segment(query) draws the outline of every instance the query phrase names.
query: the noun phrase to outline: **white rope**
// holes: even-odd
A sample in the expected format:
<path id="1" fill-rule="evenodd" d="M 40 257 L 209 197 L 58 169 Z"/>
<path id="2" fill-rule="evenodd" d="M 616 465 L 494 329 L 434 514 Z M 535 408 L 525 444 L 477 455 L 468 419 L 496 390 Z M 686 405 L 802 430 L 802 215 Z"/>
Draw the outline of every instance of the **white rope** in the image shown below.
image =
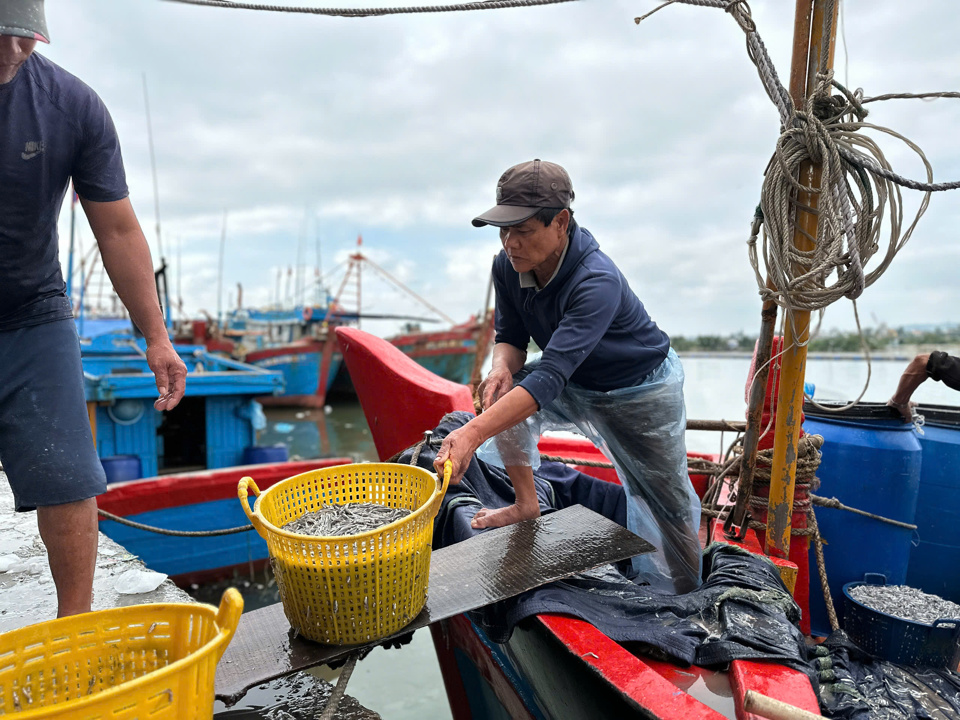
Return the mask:
<path id="1" fill-rule="evenodd" d="M 854 301 L 886 271 L 895 256 L 906 244 L 928 206 L 931 192 L 959 188 L 960 183 L 933 183 L 932 167 L 920 147 L 891 129 L 865 122 L 863 91 L 850 92 L 834 81 L 832 72 L 827 72 L 826 43 L 822 46 L 815 90 L 800 109 L 794 107 L 788 92 L 779 79 L 744 0 L 669 0 L 635 21 L 639 23 L 667 5 L 677 3 L 722 9 L 729 13 L 746 33 L 748 54 L 780 116 L 781 130 L 773 157 L 765 175 L 761 197 L 763 221 L 762 248 L 755 233 L 748 243 L 748 253 L 763 300 L 772 300 L 787 311 L 818 311 L 844 297 Z M 920 158 L 926 170 L 926 182 L 907 179 L 894 172 L 876 140 L 863 132 L 874 131 L 900 140 Z M 799 251 L 793 242 L 801 212 L 818 216 L 817 237 L 808 237 L 815 247 L 811 251 Z M 905 228 L 900 186 L 924 192 L 916 216 Z M 808 162 L 821 167 L 820 189 L 811 188 L 809 178 L 799 178 L 800 165 Z M 958 93 L 927 93 L 880 96 L 869 101 L 910 97 L 958 97 Z M 880 250 L 884 220 L 890 226 L 883 253 L 869 270 L 868 266 Z M 796 199 L 802 194 L 816 198 L 816 208 L 800 205 Z M 825 36 L 829 36 L 833 1 L 825 14 Z M 776 289 L 768 289 L 768 276 Z M 835 87 L 841 94 L 830 95 Z"/>

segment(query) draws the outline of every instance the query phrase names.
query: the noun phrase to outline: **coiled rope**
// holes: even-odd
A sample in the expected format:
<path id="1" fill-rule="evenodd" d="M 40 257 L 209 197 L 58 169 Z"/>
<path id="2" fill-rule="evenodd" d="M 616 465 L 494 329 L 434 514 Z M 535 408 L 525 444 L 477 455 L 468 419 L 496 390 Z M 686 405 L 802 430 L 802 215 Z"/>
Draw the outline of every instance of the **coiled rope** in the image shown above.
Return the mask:
<path id="1" fill-rule="evenodd" d="M 417 6 L 382 8 L 325 8 L 294 6 L 283 6 L 255 3 L 232 2 L 228 0 L 165 0 L 169 2 L 199 6 L 274 12 L 308 14 L 339 17 L 357 18 L 403 14 L 436 13 L 505 9 L 511 8 L 541 6 L 578 1 L 576 0 L 493 0 L 433 6 Z"/>
<path id="2" fill-rule="evenodd" d="M 822 45 L 815 89 L 802 108 L 795 108 L 788 90 L 783 86 L 757 30 L 746 0 L 669 0 L 635 21 L 639 23 L 667 5 L 677 3 L 722 9 L 731 15 L 746 34 L 748 54 L 780 116 L 781 133 L 762 185 L 761 204 L 764 229 L 762 251 L 758 251 L 755 234 L 747 246 L 761 296 L 787 310 L 820 310 L 843 297 L 855 300 L 885 272 L 893 258 L 907 243 L 929 203 L 930 193 L 960 188 L 960 182 L 934 183 L 932 168 L 921 148 L 904 136 L 888 128 L 865 122 L 865 103 L 891 99 L 960 98 L 959 92 L 889 94 L 864 99 L 862 89 L 851 92 L 835 81 L 828 66 L 827 45 Z M 926 170 L 926 181 L 912 180 L 894 172 L 877 142 L 861 132 L 866 130 L 876 131 L 900 140 L 918 156 Z M 814 250 L 807 252 L 794 247 L 797 211 L 818 214 L 819 220 Z M 924 192 L 915 219 L 904 229 L 900 186 Z M 805 161 L 822 167 L 821 189 L 810 188 L 798 176 L 800 167 Z M 890 231 L 884 255 L 877 266 L 867 273 L 865 266 L 879 250 L 883 218 L 889 219 Z M 819 198 L 815 209 L 797 204 L 797 194 L 806 192 Z M 829 38 L 835 0 L 828 0 L 824 33 Z M 834 87 L 840 94 L 830 96 Z M 775 287 L 768 287 L 767 276 Z"/>

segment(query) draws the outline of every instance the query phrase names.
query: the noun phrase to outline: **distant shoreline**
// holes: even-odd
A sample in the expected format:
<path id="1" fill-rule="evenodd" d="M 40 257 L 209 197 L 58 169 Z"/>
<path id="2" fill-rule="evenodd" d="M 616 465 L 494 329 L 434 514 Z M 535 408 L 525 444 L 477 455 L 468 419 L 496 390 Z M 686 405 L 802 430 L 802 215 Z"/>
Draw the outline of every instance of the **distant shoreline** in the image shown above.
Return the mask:
<path id="1" fill-rule="evenodd" d="M 678 353 L 680 358 L 713 358 L 752 359 L 753 353 L 742 351 L 687 351 Z M 866 361 L 866 356 L 862 353 L 817 351 L 819 352 L 808 352 L 807 360 L 829 360 Z M 917 353 L 906 354 L 898 352 L 896 353 L 879 353 L 870 355 L 870 361 L 884 361 L 909 362 Z"/>

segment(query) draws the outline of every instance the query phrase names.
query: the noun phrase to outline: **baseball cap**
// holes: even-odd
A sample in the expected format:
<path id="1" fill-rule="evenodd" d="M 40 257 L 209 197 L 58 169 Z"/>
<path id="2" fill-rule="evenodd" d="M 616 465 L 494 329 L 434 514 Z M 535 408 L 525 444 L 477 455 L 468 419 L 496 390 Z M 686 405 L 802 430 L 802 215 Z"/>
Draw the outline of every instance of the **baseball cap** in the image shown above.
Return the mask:
<path id="1" fill-rule="evenodd" d="M 542 208 L 569 208 L 575 196 L 570 178 L 565 169 L 557 164 L 536 159 L 513 166 L 503 173 L 498 182 L 497 189 L 497 204 L 485 213 L 473 219 L 472 223 L 476 228 L 488 225 L 507 227 L 521 223 L 535 215 Z"/>
<path id="2" fill-rule="evenodd" d="M 49 36 L 46 25 L 44 9 L 44 0 L 1 0 L 0 5 L 0 35 L 8 35 L 29 38 L 49 43 Z"/>

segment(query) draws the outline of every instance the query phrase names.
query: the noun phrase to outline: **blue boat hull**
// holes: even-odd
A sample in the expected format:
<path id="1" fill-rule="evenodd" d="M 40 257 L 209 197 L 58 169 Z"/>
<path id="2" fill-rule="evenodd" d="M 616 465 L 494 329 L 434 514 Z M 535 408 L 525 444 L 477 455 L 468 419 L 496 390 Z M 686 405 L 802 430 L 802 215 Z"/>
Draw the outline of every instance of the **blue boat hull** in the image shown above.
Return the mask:
<path id="1" fill-rule="evenodd" d="M 465 385 L 470 383 L 475 357 L 473 353 L 459 353 L 411 356 L 417 363 L 440 377 Z"/>
<path id="2" fill-rule="evenodd" d="M 134 528 L 113 521 L 105 520 L 100 523 L 100 531 L 141 559 L 150 569 L 172 576 L 207 573 L 266 560 L 268 555 L 265 541 L 254 531 L 211 537 L 189 537 L 162 535 Z M 126 519 L 156 527 L 175 530 L 213 530 L 250 525 L 238 501 L 235 497 L 130 515 Z"/>
<path id="3" fill-rule="evenodd" d="M 260 358 L 248 359 L 249 364 L 268 370 L 281 372 L 284 380 L 284 390 L 276 397 L 298 397 L 320 395 L 320 373 L 322 361 L 322 352 L 311 351 L 269 356 Z M 330 358 L 325 387 L 330 388 L 342 364 L 342 355 L 334 352 Z"/>
<path id="4" fill-rule="evenodd" d="M 100 509 L 129 520 L 156 528 L 184 531 L 206 531 L 251 526 L 237 495 L 238 482 L 247 475 L 253 478 L 261 492 L 286 479 L 304 473 L 351 462 L 350 458 L 325 458 L 222 468 L 218 470 L 175 474 L 109 485 L 107 493 L 96 498 Z M 101 518 L 99 530 L 142 560 L 150 569 L 167 574 L 183 584 L 230 576 L 235 568 L 244 569 L 264 563 L 268 558 L 267 545 L 254 530 L 218 536 L 173 536 L 131 527 L 116 521 Z"/>

